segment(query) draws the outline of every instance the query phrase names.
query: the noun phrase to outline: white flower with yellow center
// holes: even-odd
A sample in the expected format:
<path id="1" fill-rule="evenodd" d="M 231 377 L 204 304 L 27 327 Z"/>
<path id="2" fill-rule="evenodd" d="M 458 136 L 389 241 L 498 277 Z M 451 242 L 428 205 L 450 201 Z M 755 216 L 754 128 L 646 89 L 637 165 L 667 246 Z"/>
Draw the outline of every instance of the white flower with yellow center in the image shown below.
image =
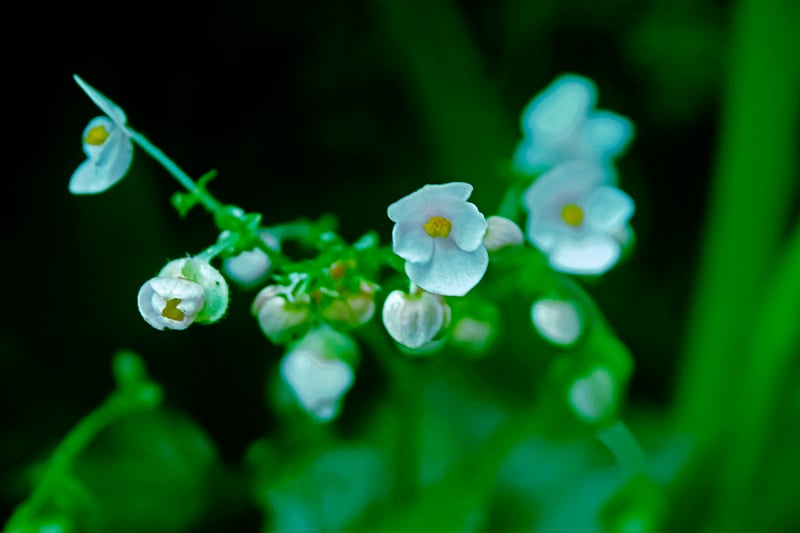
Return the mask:
<path id="1" fill-rule="evenodd" d="M 635 209 L 633 200 L 619 189 L 604 182 L 605 176 L 603 169 L 594 164 L 583 162 L 564 163 L 544 174 L 531 185 L 524 195 L 524 203 L 529 212 L 528 237 L 534 245 L 548 255 L 550 264 L 554 269 L 568 273 L 594 275 L 601 274 L 610 269 L 619 259 L 621 247 L 618 239 L 625 234 L 627 224 Z"/>
<path id="2" fill-rule="evenodd" d="M 388 209 L 388 216 L 395 224 L 393 231 L 393 251 L 406 261 L 405 270 L 411 281 L 426 291 L 436 294 L 452 296 L 463 296 L 481 280 L 488 266 L 488 253 L 482 241 L 487 227 L 487 221 L 474 204 L 467 202 L 473 188 L 467 183 L 456 182 L 440 185 L 428 185 L 390 205 Z"/>
<path id="3" fill-rule="evenodd" d="M 632 138 L 634 130 L 631 121 L 616 113 L 594 110 L 597 94 L 596 87 L 590 79 L 572 74 L 566 74 L 559 77 L 529 103 L 521 115 L 521 127 L 523 135 L 514 156 L 514 164 L 517 170 L 525 174 L 535 174 L 548 170 L 561 163 L 578 160 L 587 160 L 598 164 L 606 171 L 606 181 L 615 182 L 616 176 L 612 163 L 613 159 L 622 154 Z"/>
<path id="4" fill-rule="evenodd" d="M 74 194 L 95 194 L 105 191 L 123 178 L 131 165 L 133 154 L 133 146 L 130 136 L 125 127 L 126 116 L 123 110 L 81 79 L 75 74 L 74 79 L 93 101 L 106 115 L 93 118 L 83 131 L 82 144 L 87 160 L 80 164 L 71 177 L 69 184 L 69 191 Z"/>

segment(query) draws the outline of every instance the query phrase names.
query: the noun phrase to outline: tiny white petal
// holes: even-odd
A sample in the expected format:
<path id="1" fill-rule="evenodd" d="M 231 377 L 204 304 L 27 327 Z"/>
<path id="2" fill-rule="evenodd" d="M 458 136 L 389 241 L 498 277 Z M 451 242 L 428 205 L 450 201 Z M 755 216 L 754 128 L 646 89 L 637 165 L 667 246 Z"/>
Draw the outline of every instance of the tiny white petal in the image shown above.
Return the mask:
<path id="1" fill-rule="evenodd" d="M 615 232 L 623 228 L 634 213 L 635 207 L 632 199 L 626 194 L 617 188 L 609 186 L 595 188 L 587 197 L 587 222 L 593 230 L 611 233 Z"/>
<path id="2" fill-rule="evenodd" d="M 120 107 L 91 86 L 82 79 L 78 75 L 74 74 L 73 77 L 76 82 L 99 108 L 107 115 L 122 126 L 126 123 L 126 117 L 125 113 Z"/>
<path id="3" fill-rule="evenodd" d="M 516 246 L 522 244 L 524 237 L 522 231 L 517 224 L 508 218 L 497 216 L 492 216 L 487 218 L 487 230 L 483 240 L 485 247 L 490 251 L 495 251 L 508 246 Z"/>
<path id="4" fill-rule="evenodd" d="M 573 410 L 578 417 L 587 422 L 596 422 L 611 412 L 614 407 L 615 399 L 613 378 L 609 370 L 603 367 L 598 367 L 586 376 L 576 380 L 570 388 L 568 394 L 568 401 Z"/>
<path id="5" fill-rule="evenodd" d="M 580 336 L 582 331 L 582 322 L 579 314 L 574 304 L 568 301 L 547 299 L 543 299 L 534 303 L 531 309 L 532 321 L 537 330 L 545 339 L 559 346 L 568 346 L 574 344 Z"/>
<path id="6" fill-rule="evenodd" d="M 430 260 L 434 250 L 434 241 L 425 232 L 423 228 L 422 221 L 416 220 L 410 222 L 398 222 L 393 229 L 393 252 L 407 261 L 418 262 L 426 262 Z"/>
<path id="7" fill-rule="evenodd" d="M 472 252 L 479 248 L 482 244 L 487 227 L 487 222 L 484 216 L 473 203 L 466 202 L 460 202 L 450 207 L 447 213 L 452 224 L 452 229 L 450 235 L 457 246 L 462 250 L 468 252 Z"/>
<path id="8" fill-rule="evenodd" d="M 406 273 L 413 282 L 426 291 L 447 296 L 463 296 L 478 284 L 485 274 L 489 262 L 488 253 L 485 247 L 480 247 L 472 252 L 466 252 L 460 249 L 453 243 L 445 239 L 438 239 L 435 243 L 434 255 L 428 263 L 415 263 L 407 262 L 405 266 Z"/>
<path id="9" fill-rule="evenodd" d="M 557 244 L 549 254 L 550 263 L 553 268 L 557 270 L 571 273 L 589 275 L 599 275 L 610 269 L 619 259 L 620 251 L 620 246 L 614 239 L 609 236 L 599 234 L 575 239 L 563 240 Z"/>
<path id="10" fill-rule="evenodd" d="M 408 218 L 418 213 L 421 208 L 427 206 L 432 202 L 451 201 L 465 201 L 470 195 L 473 189 L 471 184 L 460 182 L 450 182 L 452 183 L 433 185 L 426 185 L 417 191 L 406 196 L 390 205 L 387 210 L 388 217 L 395 223 L 404 218 Z"/>

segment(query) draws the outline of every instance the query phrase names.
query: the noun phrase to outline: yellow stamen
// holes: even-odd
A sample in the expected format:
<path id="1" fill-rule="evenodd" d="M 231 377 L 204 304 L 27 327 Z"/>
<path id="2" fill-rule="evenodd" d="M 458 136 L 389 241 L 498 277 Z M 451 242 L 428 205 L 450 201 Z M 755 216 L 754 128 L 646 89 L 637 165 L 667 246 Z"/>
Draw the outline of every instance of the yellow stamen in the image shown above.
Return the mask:
<path id="1" fill-rule="evenodd" d="M 185 315 L 181 310 L 177 308 L 177 305 L 181 303 L 181 299 L 174 298 L 167 301 L 165 307 L 161 314 L 166 318 L 178 321 L 184 321 Z"/>
<path id="2" fill-rule="evenodd" d="M 452 228 L 452 224 L 450 220 L 441 216 L 432 216 L 423 226 L 423 227 L 428 235 L 433 238 L 442 237 L 447 238 Z"/>
<path id="3" fill-rule="evenodd" d="M 580 206 L 573 204 L 566 204 L 562 207 L 561 214 L 563 221 L 571 226 L 576 227 L 580 226 L 583 222 L 584 218 L 584 211 Z"/>
<path id="4" fill-rule="evenodd" d="M 88 130 L 85 138 L 85 142 L 90 145 L 96 146 L 100 146 L 106 141 L 109 136 L 109 134 L 103 125 L 98 125 Z"/>

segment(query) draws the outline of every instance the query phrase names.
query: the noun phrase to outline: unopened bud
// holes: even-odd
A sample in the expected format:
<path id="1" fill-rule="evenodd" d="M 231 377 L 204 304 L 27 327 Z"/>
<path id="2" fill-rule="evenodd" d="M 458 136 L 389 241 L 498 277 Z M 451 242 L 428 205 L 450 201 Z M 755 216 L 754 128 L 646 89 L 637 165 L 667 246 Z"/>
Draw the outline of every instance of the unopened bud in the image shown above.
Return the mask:
<path id="1" fill-rule="evenodd" d="M 272 285 L 262 289 L 256 297 L 253 304 L 252 311 L 257 318 L 262 331 L 274 344 L 283 344 L 305 331 L 311 322 L 312 318 L 309 298 L 306 296 L 289 300 L 286 287 Z"/>
<path id="2" fill-rule="evenodd" d="M 508 218 L 497 216 L 491 216 L 486 219 L 487 223 L 487 229 L 483 239 L 483 243 L 488 251 L 496 251 L 504 247 L 521 245 L 524 240 L 523 232 L 518 225 Z"/>
<path id="3" fill-rule="evenodd" d="M 334 324 L 349 328 L 357 327 L 363 325 L 373 317 L 375 310 L 374 296 L 375 290 L 375 286 L 367 281 L 361 281 L 359 285 L 359 291 L 355 293 L 342 292 L 338 298 L 333 300 L 322 308 L 321 315 L 324 319 Z"/>
<path id="4" fill-rule="evenodd" d="M 449 320 L 449 308 L 440 297 L 424 291 L 409 295 L 399 290 L 394 290 L 388 296 L 384 304 L 382 317 L 385 327 L 393 339 L 402 345 L 409 348 L 419 348 L 432 340 L 439 333 Z"/>
<path id="5" fill-rule="evenodd" d="M 564 347 L 574 344 L 580 336 L 582 329 L 582 322 L 576 306 L 572 302 L 561 300 L 543 299 L 534 303 L 531 310 L 532 323 L 543 338 L 556 345 Z"/>
<path id="6" fill-rule="evenodd" d="M 595 367 L 590 373 L 575 380 L 569 389 L 568 394 L 569 404 L 576 416 L 585 422 L 592 423 L 600 421 L 612 413 L 614 409 L 616 396 L 614 388 L 614 379 L 610 371 L 604 367 Z"/>
<path id="7" fill-rule="evenodd" d="M 224 260 L 223 267 L 224 272 L 234 281 L 245 288 L 255 287 L 265 281 L 272 269 L 272 263 L 268 255 L 260 248 L 256 247 Z M 259 234 L 261 239 L 270 250 L 280 251 L 280 241 L 271 233 L 267 230 L 261 230 Z"/>

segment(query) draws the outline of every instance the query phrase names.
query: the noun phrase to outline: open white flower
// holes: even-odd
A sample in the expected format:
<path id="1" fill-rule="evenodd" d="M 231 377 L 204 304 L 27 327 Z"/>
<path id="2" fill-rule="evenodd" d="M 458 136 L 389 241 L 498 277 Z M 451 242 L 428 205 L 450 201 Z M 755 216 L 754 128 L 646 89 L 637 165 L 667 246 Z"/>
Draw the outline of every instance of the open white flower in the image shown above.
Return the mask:
<path id="1" fill-rule="evenodd" d="M 338 414 L 343 396 L 351 388 L 355 377 L 352 365 L 358 353 L 357 345 L 351 338 L 330 328 L 324 327 L 311 331 L 286 353 L 280 364 L 280 373 L 283 380 L 290 388 L 302 408 L 315 418 L 321 421 L 331 420 Z"/>
<path id="2" fill-rule="evenodd" d="M 474 204 L 467 202 L 473 188 L 467 183 L 456 182 L 440 185 L 426 185 L 419 190 L 399 200 L 388 207 L 388 216 L 395 224 L 393 231 L 393 251 L 406 261 L 405 272 L 415 284 L 429 292 L 442 295 L 463 296 L 481 280 L 488 266 L 488 253 L 482 241 L 487 227 L 487 221 Z"/>
<path id="3" fill-rule="evenodd" d="M 524 202 L 529 214 L 527 234 L 532 243 L 549 256 L 550 265 L 556 270 L 578 274 L 603 274 L 619 260 L 621 246 L 617 238 L 625 233 L 626 226 L 635 209 L 633 201 L 629 196 L 614 186 L 605 184 L 603 169 L 594 164 L 583 162 L 564 163 L 544 174 L 531 185 L 524 195 Z"/>
<path id="4" fill-rule="evenodd" d="M 191 258 L 170 261 L 161 271 L 158 276 L 145 282 L 138 293 L 138 307 L 141 315 L 148 324 L 159 330 L 169 329 L 178 330 L 186 329 L 193 323 L 212 323 L 218 321 L 225 313 L 228 303 L 228 286 L 221 274 L 206 261 Z"/>
<path id="5" fill-rule="evenodd" d="M 125 127 L 126 116 L 123 110 L 74 74 L 74 79 L 93 101 L 107 115 L 93 118 L 83 131 L 82 144 L 87 160 L 80 164 L 71 177 L 69 184 L 69 191 L 74 194 L 95 194 L 105 191 L 123 178 L 131 165 L 133 154 L 133 146 L 130 136 Z"/>
<path id="6" fill-rule="evenodd" d="M 559 77 L 529 103 L 522 113 L 521 124 L 523 135 L 514 156 L 514 164 L 517 170 L 525 174 L 536 174 L 547 170 L 561 163 L 578 160 L 588 160 L 599 164 L 606 171 L 606 181 L 614 182 L 617 178 L 611 161 L 624 151 L 633 136 L 633 125 L 627 118 L 611 112 L 594 110 L 597 94 L 596 87 L 590 79 L 572 74 L 566 74 Z"/>

